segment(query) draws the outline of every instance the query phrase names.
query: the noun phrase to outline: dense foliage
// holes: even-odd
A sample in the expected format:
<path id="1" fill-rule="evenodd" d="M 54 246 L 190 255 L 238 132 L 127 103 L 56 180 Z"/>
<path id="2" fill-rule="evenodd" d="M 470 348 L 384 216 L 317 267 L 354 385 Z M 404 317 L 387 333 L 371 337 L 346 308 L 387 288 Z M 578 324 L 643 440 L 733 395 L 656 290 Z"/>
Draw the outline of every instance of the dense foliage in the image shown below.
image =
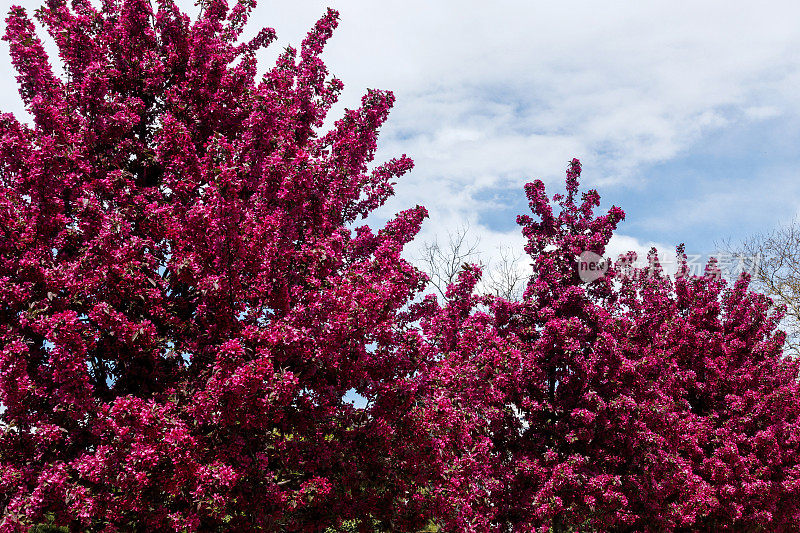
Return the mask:
<path id="1" fill-rule="evenodd" d="M 386 200 L 394 179 L 412 166 L 404 156 L 369 171 L 379 128 L 394 100 L 390 92 L 371 91 L 324 136 L 316 132 L 343 85 L 328 75 L 318 56 L 337 21 L 332 10 L 312 29 L 298 53 L 288 48 L 262 80 L 256 80 L 255 52 L 274 38 L 273 30 L 262 30 L 252 41 L 236 44 L 252 5 L 242 1 L 229 11 L 225 1 L 209 1 L 194 24 L 169 1 L 162 1 L 154 14 L 148 1 L 105 2 L 99 11 L 87 2 L 49 2 L 37 15 L 59 47 L 67 79 L 56 78 L 30 20 L 21 8 L 11 10 L 6 31 L 23 98 L 35 121 L 32 127 L 2 116 L 0 204 L 1 381 L 4 425 L 0 444 L 5 529 L 53 516 L 56 522 L 147 531 L 181 529 L 298 530 L 355 516 L 417 520 L 416 501 L 399 501 L 407 476 L 397 417 L 408 397 L 406 381 L 416 368 L 414 314 L 406 305 L 424 280 L 399 254 L 426 216 L 423 207 L 403 212 L 378 232 L 349 226 Z M 351 388 L 372 400 L 369 414 L 341 400 Z"/>
<path id="2" fill-rule="evenodd" d="M 782 357 L 783 334 L 775 329 L 780 317 L 767 298 L 749 291 L 746 277 L 730 288 L 713 275 L 667 277 L 651 252 L 649 269 L 636 269 L 623 257 L 600 279 L 587 285 L 578 276 L 575 257 L 586 249 L 601 255 L 623 213 L 617 208 L 595 217 L 599 196 L 592 190 L 578 200 L 579 162 L 569 164 L 566 194 L 548 198 L 540 181 L 525 186 L 533 216 L 520 216 L 534 273 L 521 301 L 477 295 L 480 268 L 467 265 L 441 301 L 423 295 L 426 277 L 400 256 L 427 214 L 422 206 L 402 212 L 376 232 L 360 222 L 392 194 L 394 181 L 413 166 L 406 156 L 373 167 L 377 136 L 394 99 L 388 91 L 370 91 L 325 134 L 320 129 L 343 84 L 329 76 L 319 56 L 337 21 L 333 10 L 321 18 L 297 51 L 289 47 L 263 77 L 257 77 L 256 52 L 276 37 L 270 28 L 239 42 L 254 1 L 205 0 L 195 22 L 168 0 L 104 0 L 99 7 L 86 0 L 50 0 L 36 14 L 58 47 L 65 74 L 57 77 L 26 10 L 13 7 L 5 26 L 21 94 L 34 122 L 0 115 L 0 501 L 3 532 L 45 523 L 80 531 L 420 530 L 432 519 L 444 530 L 458 531 L 795 530 L 800 527 L 800 430 L 796 360 Z M 347 398 L 354 391 L 367 399 L 357 408 Z"/>
<path id="3" fill-rule="evenodd" d="M 471 503 L 475 528 L 553 531 L 762 531 L 795 531 L 800 525 L 800 418 L 797 360 L 782 358 L 783 333 L 775 331 L 780 317 L 767 297 L 747 291 L 746 276 L 727 289 L 712 261 L 703 276 L 689 276 L 685 254 L 674 280 L 663 273 L 654 249 L 645 268 L 634 268 L 632 256 L 622 257 L 604 277 L 587 285 L 580 279 L 574 258 L 587 249 L 601 255 L 623 213 L 616 207 L 603 216 L 592 215 L 600 200 L 594 190 L 577 199 L 580 164 L 574 159 L 567 173 L 567 194 L 549 199 L 539 181 L 525 187 L 536 221 L 527 215 L 519 217 L 533 262 L 533 275 L 521 302 L 474 297 L 475 271 L 464 272 L 447 305 L 428 325 L 425 333 L 437 339 L 443 362 L 427 376 L 436 401 L 428 404 L 436 419 L 446 421 L 443 441 L 451 443 L 447 459 L 466 488 L 460 498 Z"/>

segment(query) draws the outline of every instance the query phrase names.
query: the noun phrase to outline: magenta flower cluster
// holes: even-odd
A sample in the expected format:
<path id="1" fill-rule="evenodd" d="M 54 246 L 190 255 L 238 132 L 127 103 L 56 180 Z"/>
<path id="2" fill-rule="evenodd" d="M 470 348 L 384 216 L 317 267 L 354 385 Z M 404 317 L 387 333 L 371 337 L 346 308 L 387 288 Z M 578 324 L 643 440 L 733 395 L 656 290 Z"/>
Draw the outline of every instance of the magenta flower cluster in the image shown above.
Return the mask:
<path id="1" fill-rule="evenodd" d="M 288 47 L 264 76 L 258 76 L 256 54 L 276 38 L 271 28 L 240 40 L 255 0 L 203 0 L 196 21 L 181 12 L 172 0 L 49 0 L 35 15 L 57 45 L 64 73 L 56 76 L 32 20 L 22 7 L 10 10 L 5 34 L 32 125 L 5 113 L 0 123 L 0 532 L 16 532 L 47 524 L 73 531 L 413 531 L 434 523 L 444 531 L 796 531 L 800 526 L 800 397 L 797 362 L 782 356 L 781 314 L 765 296 L 750 292 L 746 275 L 731 288 L 714 276 L 662 276 L 653 250 L 647 277 L 622 260 L 594 283 L 582 283 L 574 259 L 586 250 L 601 255 L 624 212 L 617 208 L 597 217 L 598 192 L 578 194 L 580 163 L 570 162 L 564 195 L 548 197 L 540 181 L 525 186 L 532 214 L 519 217 L 534 273 L 520 302 L 478 294 L 479 267 L 467 265 L 442 302 L 425 295 L 426 277 L 400 255 L 427 216 L 423 206 L 404 211 L 375 231 L 361 221 L 390 197 L 396 180 L 413 167 L 406 155 L 373 166 L 378 132 L 394 102 L 391 92 L 371 90 L 324 134 L 323 121 L 342 88 L 319 58 L 339 16 L 330 9 L 296 50 Z M 353 391 L 367 400 L 362 408 L 346 400 Z"/>

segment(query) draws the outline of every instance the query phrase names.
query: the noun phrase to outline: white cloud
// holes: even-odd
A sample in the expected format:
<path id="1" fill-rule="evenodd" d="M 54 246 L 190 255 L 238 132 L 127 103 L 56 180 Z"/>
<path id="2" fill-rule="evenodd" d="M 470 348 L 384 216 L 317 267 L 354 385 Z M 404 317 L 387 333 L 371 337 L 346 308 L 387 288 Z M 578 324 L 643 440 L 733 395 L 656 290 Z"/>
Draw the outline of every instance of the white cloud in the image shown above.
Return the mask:
<path id="1" fill-rule="evenodd" d="M 757 120 L 763 120 L 773 118 L 780 116 L 781 112 L 777 107 L 766 105 L 761 106 L 745 107 L 744 109 L 744 113 L 747 118 Z"/>
<path id="2" fill-rule="evenodd" d="M 615 234 L 607 246 L 605 256 L 611 258 L 612 261 L 616 261 L 620 255 L 626 254 L 630 251 L 636 252 L 637 258 L 637 265 L 642 266 L 647 265 L 647 259 L 649 251 L 654 247 L 657 251 L 659 261 L 667 274 L 674 274 L 677 270 L 677 256 L 675 252 L 675 245 L 671 245 L 651 241 L 643 242 L 632 236 L 620 234 Z"/>

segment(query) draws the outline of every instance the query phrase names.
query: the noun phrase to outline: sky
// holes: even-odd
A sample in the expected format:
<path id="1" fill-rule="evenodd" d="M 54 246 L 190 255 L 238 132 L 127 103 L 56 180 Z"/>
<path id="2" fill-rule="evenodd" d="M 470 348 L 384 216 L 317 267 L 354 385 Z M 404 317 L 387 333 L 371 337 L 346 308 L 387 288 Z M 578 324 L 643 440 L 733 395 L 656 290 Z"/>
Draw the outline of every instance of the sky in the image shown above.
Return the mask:
<path id="1" fill-rule="evenodd" d="M 457 1 L 296 0 L 280 2 L 261 0 L 251 18 L 249 35 L 266 25 L 276 29 L 279 41 L 260 55 L 266 69 L 286 44 L 297 45 L 329 5 L 340 11 L 341 21 L 323 56 L 331 72 L 345 83 L 345 92 L 330 118 L 337 118 L 345 107 L 354 108 L 367 88 L 393 89 L 398 101 L 379 139 L 377 163 L 406 152 L 416 162 L 415 169 L 396 185 L 396 194 L 369 222 L 379 224 L 398 211 L 421 203 L 431 212 L 415 247 L 446 235 L 467 223 L 489 260 L 503 244 L 523 249 L 515 215 L 528 211 L 522 185 L 541 178 L 551 194 L 562 190 L 566 164 L 575 156 L 583 162 L 583 186 L 599 190 L 605 210 L 613 204 L 623 207 L 627 215 L 608 251 L 612 255 L 631 248 L 641 252 L 653 245 L 665 251 L 684 241 L 689 252 L 709 256 L 723 240 L 738 241 L 792 220 L 800 207 L 800 90 L 800 2 L 676 1 Z M 0 47 L 2 111 L 21 112 L 5 42 Z M 6 13 L 12 2 L 0 0 L 0 9 Z M 40 2 L 21 1 L 21 5 L 34 9 Z"/>

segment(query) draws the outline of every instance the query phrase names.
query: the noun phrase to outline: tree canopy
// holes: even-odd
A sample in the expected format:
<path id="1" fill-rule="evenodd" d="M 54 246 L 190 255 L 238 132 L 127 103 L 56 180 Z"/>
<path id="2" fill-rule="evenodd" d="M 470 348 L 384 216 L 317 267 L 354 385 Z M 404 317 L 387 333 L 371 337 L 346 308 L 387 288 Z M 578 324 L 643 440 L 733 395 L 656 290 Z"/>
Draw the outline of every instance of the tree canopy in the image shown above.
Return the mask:
<path id="1" fill-rule="evenodd" d="M 254 1 L 205 0 L 193 21 L 170 0 L 49 1 L 34 14 L 56 43 L 65 75 L 57 76 L 27 11 L 12 7 L 5 32 L 30 125 L 9 114 L 0 116 L 0 476 L 1 531 L 21 531 L 45 523 L 75 531 L 415 531 L 433 522 L 446 531 L 531 531 L 796 530 L 800 525 L 800 438 L 797 360 L 783 356 L 784 334 L 775 329 L 782 316 L 767 297 L 749 291 L 746 275 L 729 287 L 709 269 L 704 276 L 664 275 L 652 250 L 648 269 L 634 268 L 624 256 L 591 284 L 580 278 L 575 257 L 588 250 L 600 256 L 624 214 L 617 206 L 597 217 L 598 192 L 579 193 L 580 162 L 569 162 L 565 193 L 549 197 L 539 180 L 525 186 L 532 214 L 518 217 L 533 265 L 522 298 L 482 295 L 475 289 L 482 269 L 466 264 L 439 298 L 426 294 L 426 276 L 401 256 L 427 216 L 420 205 L 400 213 L 376 230 L 363 220 L 392 195 L 395 182 L 413 166 L 406 155 L 373 165 L 378 134 L 395 99 L 390 91 L 371 90 L 326 133 L 322 124 L 344 85 L 330 75 L 319 56 L 337 24 L 337 12 L 328 10 L 297 49 L 288 47 L 263 77 L 257 74 L 256 52 L 276 39 L 271 28 L 241 41 Z M 355 391 L 367 404 L 359 407 L 347 399 Z"/>

